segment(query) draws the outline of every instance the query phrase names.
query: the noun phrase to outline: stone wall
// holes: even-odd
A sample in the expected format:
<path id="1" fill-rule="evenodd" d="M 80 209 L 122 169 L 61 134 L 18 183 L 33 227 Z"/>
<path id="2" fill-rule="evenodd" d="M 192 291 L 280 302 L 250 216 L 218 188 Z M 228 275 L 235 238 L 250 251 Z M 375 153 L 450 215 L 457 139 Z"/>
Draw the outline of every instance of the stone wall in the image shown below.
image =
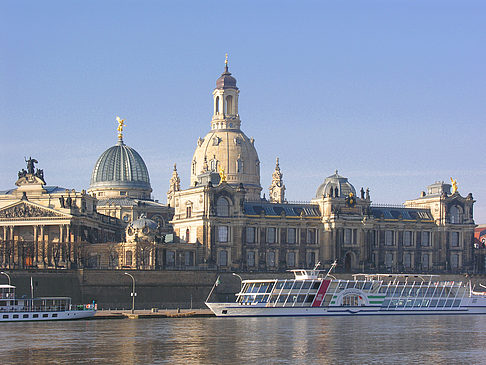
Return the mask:
<path id="1" fill-rule="evenodd" d="M 17 287 L 17 295 L 30 297 L 30 277 L 34 285 L 34 296 L 68 296 L 72 298 L 74 303 L 89 303 L 95 300 L 99 308 L 110 309 L 120 308 L 131 309 L 131 301 L 132 279 L 121 270 L 88 270 L 13 270 L 9 272 L 12 284 Z M 192 308 L 203 308 L 206 299 L 219 274 L 213 271 L 151 271 L 133 270 L 128 272 L 136 278 L 136 309 L 159 308 L 190 308 L 192 303 Z M 220 284 L 215 289 L 210 301 L 234 301 L 234 293 L 240 290 L 240 279 L 230 273 L 220 273 Z M 243 279 L 269 279 L 286 277 L 291 278 L 293 274 L 271 273 L 243 273 Z M 441 275 L 440 280 L 465 281 L 464 275 Z M 473 275 L 472 280 L 473 284 L 481 283 L 486 285 L 486 275 Z M 7 283 L 7 278 L 0 274 L 0 284 Z M 351 279 L 352 275 L 337 275 L 338 278 Z"/>

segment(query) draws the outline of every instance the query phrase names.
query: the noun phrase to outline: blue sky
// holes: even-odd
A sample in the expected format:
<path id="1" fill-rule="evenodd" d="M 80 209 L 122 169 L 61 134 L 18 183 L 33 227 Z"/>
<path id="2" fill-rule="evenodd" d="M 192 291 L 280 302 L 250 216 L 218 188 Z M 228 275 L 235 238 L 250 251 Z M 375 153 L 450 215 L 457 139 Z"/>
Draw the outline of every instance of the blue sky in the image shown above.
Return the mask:
<path id="1" fill-rule="evenodd" d="M 165 201 L 173 163 L 177 163 L 183 186 L 188 187 L 191 158 L 198 138 L 209 132 L 214 82 L 224 68 L 224 54 L 229 52 L 230 68 L 240 87 L 240 114 L 244 133 L 254 137 L 261 164 L 262 185 L 267 195 L 276 159 L 279 155 L 289 200 L 311 200 L 321 182 L 337 168 L 356 188 L 369 187 L 374 203 L 399 203 L 417 197 L 430 183 L 455 177 L 462 195 L 472 192 L 476 200 L 475 222 L 486 223 L 485 145 L 483 139 L 486 121 L 486 3 L 482 1 L 224 1 L 4 1 L 0 2 L 0 126 L 2 133 L 0 148 L 0 191 L 14 187 L 17 171 L 24 167 L 24 156 L 36 157 L 48 184 L 87 190 L 93 166 L 101 153 L 116 142 L 116 115 L 126 118 L 125 142 L 140 153 L 148 166 L 155 200 Z"/>

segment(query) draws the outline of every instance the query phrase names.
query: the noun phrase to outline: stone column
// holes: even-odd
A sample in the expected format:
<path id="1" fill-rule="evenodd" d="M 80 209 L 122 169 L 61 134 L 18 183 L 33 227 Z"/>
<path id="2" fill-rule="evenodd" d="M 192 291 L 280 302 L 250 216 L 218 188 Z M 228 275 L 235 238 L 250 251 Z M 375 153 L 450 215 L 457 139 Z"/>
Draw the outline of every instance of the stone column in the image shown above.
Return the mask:
<path id="1" fill-rule="evenodd" d="M 57 247 L 59 255 L 58 262 L 59 263 L 63 262 L 63 257 L 62 252 L 63 254 L 64 238 L 64 225 L 62 224 L 60 225 L 59 226 L 59 238 L 58 247 Z"/>
<path id="2" fill-rule="evenodd" d="M 41 258 L 42 266 L 45 267 L 46 265 L 46 256 L 47 258 L 46 251 L 44 235 L 44 227 L 42 224 L 40 227 L 39 225 L 40 231 L 40 237 L 41 235 L 40 244 Z"/>
<path id="3" fill-rule="evenodd" d="M 37 266 L 38 260 L 38 226 L 33 226 L 34 235 L 33 250 L 34 261 L 33 262 L 34 266 Z"/>
<path id="4" fill-rule="evenodd" d="M 68 264 L 69 269 L 71 265 L 71 257 L 72 259 L 71 252 L 71 240 L 70 225 L 66 225 L 66 261 Z"/>

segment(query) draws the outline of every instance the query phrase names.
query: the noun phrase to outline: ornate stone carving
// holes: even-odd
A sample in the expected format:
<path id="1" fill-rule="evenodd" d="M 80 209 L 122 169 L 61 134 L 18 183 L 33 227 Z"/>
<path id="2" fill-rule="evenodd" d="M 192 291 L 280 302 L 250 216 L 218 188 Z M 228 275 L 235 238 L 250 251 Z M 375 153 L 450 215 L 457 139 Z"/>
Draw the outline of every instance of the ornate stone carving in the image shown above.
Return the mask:
<path id="1" fill-rule="evenodd" d="M 59 217 L 62 215 L 47 210 L 24 203 L 0 211 L 0 218 L 20 218 L 41 217 Z"/>

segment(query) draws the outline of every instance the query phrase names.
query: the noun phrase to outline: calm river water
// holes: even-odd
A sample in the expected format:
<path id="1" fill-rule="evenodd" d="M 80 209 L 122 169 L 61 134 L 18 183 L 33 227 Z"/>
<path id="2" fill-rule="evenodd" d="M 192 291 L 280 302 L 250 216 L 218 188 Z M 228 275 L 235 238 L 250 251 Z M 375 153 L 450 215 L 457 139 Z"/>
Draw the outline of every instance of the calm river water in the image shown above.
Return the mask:
<path id="1" fill-rule="evenodd" d="M 445 364 L 458 363 L 477 364 L 486 362 L 486 316 L 445 316 L 324 317 L 262 318 L 192 318 L 121 320 L 100 320 L 65 322 L 13 323 L 0 323 L 0 364 L 151 364 L 170 363 L 199 364 L 234 364 L 247 363 L 270 364 L 315 364 L 348 363 L 356 364 L 435 363 Z"/>

